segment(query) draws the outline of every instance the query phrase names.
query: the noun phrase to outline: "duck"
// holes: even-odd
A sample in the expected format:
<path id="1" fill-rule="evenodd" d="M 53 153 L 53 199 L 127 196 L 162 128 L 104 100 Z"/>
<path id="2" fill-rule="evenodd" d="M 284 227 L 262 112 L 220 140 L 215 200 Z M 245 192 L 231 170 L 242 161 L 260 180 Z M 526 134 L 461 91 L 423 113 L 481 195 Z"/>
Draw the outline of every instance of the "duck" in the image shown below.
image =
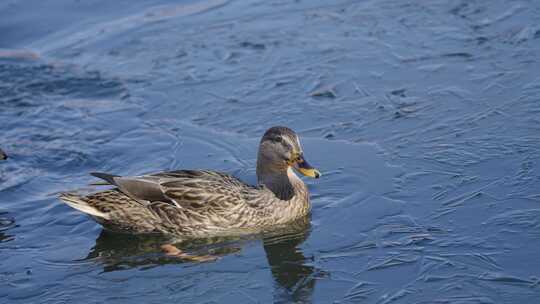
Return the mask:
<path id="1" fill-rule="evenodd" d="M 223 172 L 210 170 L 176 170 L 138 176 L 120 176 L 106 173 L 94 172 L 89 174 L 102 180 L 98 183 L 115 187 L 84 196 L 67 192 L 60 194 L 59 199 L 71 207 L 88 215 L 108 231 L 140 235 L 156 234 L 174 236 L 181 239 L 187 239 L 234 235 L 267 230 L 272 227 L 287 224 L 309 215 L 311 206 L 308 188 L 295 172 L 311 178 L 319 178 L 322 174 L 306 161 L 298 135 L 291 129 L 283 126 L 277 126 L 267 129 L 259 143 L 256 166 L 257 185 L 250 185 L 231 175 Z"/>
<path id="2" fill-rule="evenodd" d="M 0 150 L 0 160 L 4 160 L 8 158 L 8 156 L 1 148 Z"/>

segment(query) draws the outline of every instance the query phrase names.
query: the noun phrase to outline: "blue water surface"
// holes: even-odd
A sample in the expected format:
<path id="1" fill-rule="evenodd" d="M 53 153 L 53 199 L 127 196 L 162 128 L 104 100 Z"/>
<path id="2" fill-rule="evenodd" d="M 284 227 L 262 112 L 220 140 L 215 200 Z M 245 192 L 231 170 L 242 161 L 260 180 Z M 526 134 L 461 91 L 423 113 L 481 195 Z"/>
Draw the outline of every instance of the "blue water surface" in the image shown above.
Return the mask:
<path id="1" fill-rule="evenodd" d="M 413 303 L 540 303 L 540 2 L 532 0 L 424 1 L 415 0 L 311 1 L 260 0 L 140 1 L 9 0 L 0 2 L 0 146 L 11 158 L 0 162 L 0 303 Z M 264 130 L 273 125 L 286 125 L 300 133 L 307 158 L 323 172 L 323 179 L 307 180 L 314 208 L 310 220 L 278 234 L 231 240 L 202 240 L 184 245 L 186 251 L 220 254 L 216 262 L 197 263 L 164 256 L 156 239 L 108 234 L 89 218 L 57 200 L 59 191 L 91 191 L 89 171 L 102 171 L 125 175 L 183 168 L 206 168 L 227 171 L 253 184 L 257 143 Z"/>

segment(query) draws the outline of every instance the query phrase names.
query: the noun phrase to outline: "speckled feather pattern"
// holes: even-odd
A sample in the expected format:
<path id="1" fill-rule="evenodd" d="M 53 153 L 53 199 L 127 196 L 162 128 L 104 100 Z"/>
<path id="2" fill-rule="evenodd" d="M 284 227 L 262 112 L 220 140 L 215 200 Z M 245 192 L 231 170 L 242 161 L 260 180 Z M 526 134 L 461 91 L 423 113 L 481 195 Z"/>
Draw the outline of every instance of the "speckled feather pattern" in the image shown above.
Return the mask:
<path id="1" fill-rule="evenodd" d="M 107 229 L 120 232 L 138 234 L 159 234 L 172 235 L 182 238 L 192 238 L 251 233 L 293 221 L 306 216 L 310 210 L 309 194 L 306 186 L 293 172 L 292 167 L 303 161 L 303 152 L 297 135 L 288 127 L 276 126 L 267 130 L 261 139 L 257 160 L 257 175 L 259 186 L 251 186 L 226 173 L 206 170 L 179 170 L 132 177 L 117 176 L 104 173 L 91 173 L 116 188 L 84 196 L 63 194 L 59 197 L 73 208 L 88 214 Z"/>
<path id="2" fill-rule="evenodd" d="M 167 201 L 141 201 L 124 194 L 119 188 L 95 193 L 84 197 L 72 197 L 105 214 L 108 218 L 94 216 L 94 219 L 110 230 L 128 233 L 148 233 L 171 234 L 183 237 L 201 237 L 241 233 L 243 231 L 261 230 L 269 226 L 286 223 L 307 215 L 310 208 L 308 190 L 298 177 L 293 184 L 295 193 L 291 199 L 286 201 L 277 198 L 275 194 L 264 186 L 251 186 L 228 174 L 212 171 L 179 170 L 139 177 L 143 179 L 150 178 L 157 181 Z M 67 194 L 60 198 L 67 200 L 71 197 Z"/>

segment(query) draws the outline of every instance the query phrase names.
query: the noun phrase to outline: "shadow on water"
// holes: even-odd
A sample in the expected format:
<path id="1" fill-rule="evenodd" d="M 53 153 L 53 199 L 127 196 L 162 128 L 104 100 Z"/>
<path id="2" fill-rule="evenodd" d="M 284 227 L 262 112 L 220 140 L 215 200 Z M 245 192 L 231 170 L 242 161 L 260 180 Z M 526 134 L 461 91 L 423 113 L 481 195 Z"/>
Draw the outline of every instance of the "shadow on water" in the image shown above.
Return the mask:
<path id="1" fill-rule="evenodd" d="M 291 301 L 310 302 L 317 277 L 321 272 L 311 265 L 312 259 L 305 256 L 300 247 L 309 236 L 310 230 L 310 218 L 304 218 L 297 221 L 261 234 L 241 237 L 225 237 L 189 240 L 174 244 L 175 246 L 192 255 L 212 255 L 218 257 L 239 253 L 246 244 L 258 240 L 262 240 L 268 264 L 275 282 L 274 303 L 283 303 Z M 99 262 L 103 265 L 103 272 L 110 272 L 126 270 L 135 268 L 148 269 L 164 265 L 175 264 L 194 263 L 175 257 L 170 257 L 161 252 L 160 246 L 171 242 L 169 238 L 154 236 L 138 236 L 114 233 L 103 230 L 96 239 L 94 246 L 83 260 Z"/>

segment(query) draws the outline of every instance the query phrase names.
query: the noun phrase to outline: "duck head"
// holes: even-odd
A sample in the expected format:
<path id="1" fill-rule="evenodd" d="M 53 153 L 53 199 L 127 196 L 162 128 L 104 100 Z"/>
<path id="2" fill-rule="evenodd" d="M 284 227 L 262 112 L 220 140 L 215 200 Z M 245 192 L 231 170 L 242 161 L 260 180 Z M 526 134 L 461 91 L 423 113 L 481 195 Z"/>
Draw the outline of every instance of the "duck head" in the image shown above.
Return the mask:
<path id="1" fill-rule="evenodd" d="M 276 126 L 267 130 L 263 136 L 260 142 L 257 163 L 257 175 L 260 181 L 262 176 L 269 174 L 287 174 L 288 168 L 293 168 L 298 172 L 303 175 L 314 178 L 318 178 L 322 175 L 318 170 L 311 166 L 304 157 L 304 153 L 298 136 L 294 131 L 286 127 L 280 126 Z"/>

